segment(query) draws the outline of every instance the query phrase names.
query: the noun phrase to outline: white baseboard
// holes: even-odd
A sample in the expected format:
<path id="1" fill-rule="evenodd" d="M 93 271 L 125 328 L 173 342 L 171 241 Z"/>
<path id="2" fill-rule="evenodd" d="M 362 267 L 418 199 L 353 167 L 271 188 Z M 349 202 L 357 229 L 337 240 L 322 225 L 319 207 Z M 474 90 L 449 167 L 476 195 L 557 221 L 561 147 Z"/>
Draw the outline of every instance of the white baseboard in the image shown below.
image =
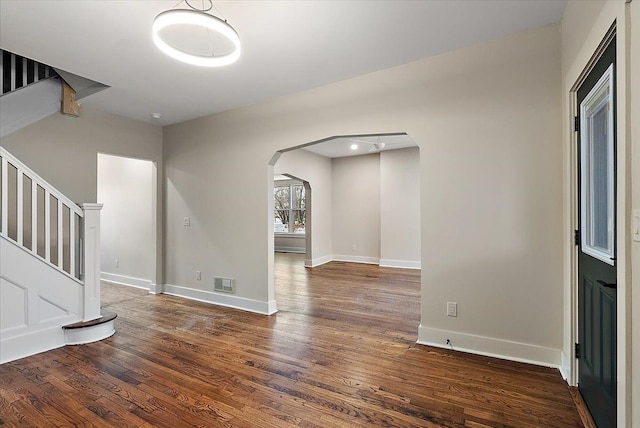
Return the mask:
<path id="1" fill-rule="evenodd" d="M 149 292 L 152 294 L 159 294 L 163 293 L 163 284 L 160 284 L 150 283 L 149 288 Z"/>
<path id="2" fill-rule="evenodd" d="M 105 272 L 101 272 L 100 279 L 103 281 L 109 282 L 121 285 L 124 285 L 147 290 L 150 290 L 152 282 L 149 280 L 128 276 Z"/>
<path id="3" fill-rule="evenodd" d="M 563 350 L 561 353 L 561 359 L 560 372 L 564 380 L 570 385 L 572 385 L 571 367 L 571 363 L 570 356 Z"/>
<path id="4" fill-rule="evenodd" d="M 233 308 L 266 315 L 271 315 L 278 311 L 275 300 L 267 301 L 261 301 L 240 297 L 233 295 L 201 290 L 180 286 L 168 284 L 164 284 L 162 293 L 193 300 Z"/>
<path id="5" fill-rule="evenodd" d="M 274 250 L 275 252 L 290 253 L 304 254 L 306 253 L 306 249 L 305 248 L 293 247 L 280 246 L 276 246 Z"/>
<path id="6" fill-rule="evenodd" d="M 369 264 L 379 264 L 380 260 L 378 257 L 355 256 L 347 255 L 334 255 L 332 259 L 334 261 L 351 262 Z"/>
<path id="7" fill-rule="evenodd" d="M 305 261 L 305 267 L 316 267 L 327 263 L 333 260 L 331 256 L 323 256 L 318 258 L 312 259 L 311 260 L 307 259 Z"/>
<path id="8" fill-rule="evenodd" d="M 347 255 L 336 255 L 332 256 L 328 255 L 310 260 L 306 259 L 305 262 L 305 267 L 316 267 L 332 261 L 337 261 L 358 263 L 371 264 L 377 264 L 383 267 L 417 269 L 421 269 L 421 262 L 419 261 L 391 260 L 393 259 L 380 259 L 376 257 L 355 256 Z"/>
<path id="9" fill-rule="evenodd" d="M 493 338 L 431 328 L 420 325 L 417 344 L 420 344 L 492 357 L 549 367 L 560 368 L 562 350 Z M 451 345 L 446 344 L 447 339 L 451 340 Z"/>
<path id="10" fill-rule="evenodd" d="M 421 262 L 419 261 L 394 260 L 392 259 L 382 259 L 381 257 L 379 264 L 382 267 L 402 268 L 413 269 L 421 269 Z"/>
<path id="11" fill-rule="evenodd" d="M 277 300 L 272 300 L 267 302 L 267 313 L 265 314 L 269 315 L 276 314 L 274 313 L 278 312 L 276 301 Z"/>
<path id="12" fill-rule="evenodd" d="M 65 345 L 65 338 L 63 330 L 60 325 L 55 325 L 37 331 L 33 331 L 22 335 L 0 340 L 0 364 L 2 364 L 19 359 L 61 347 Z"/>

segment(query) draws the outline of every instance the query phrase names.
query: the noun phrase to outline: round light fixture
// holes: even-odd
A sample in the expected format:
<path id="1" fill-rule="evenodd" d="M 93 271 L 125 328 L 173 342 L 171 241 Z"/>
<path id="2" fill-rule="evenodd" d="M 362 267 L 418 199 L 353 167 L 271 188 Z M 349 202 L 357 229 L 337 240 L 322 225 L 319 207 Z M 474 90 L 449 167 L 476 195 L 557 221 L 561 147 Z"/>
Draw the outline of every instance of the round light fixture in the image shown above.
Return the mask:
<path id="1" fill-rule="evenodd" d="M 228 65 L 234 62 L 240 57 L 241 51 L 240 39 L 237 33 L 226 21 L 198 10 L 175 9 L 160 13 L 154 20 L 153 25 L 153 40 L 157 47 L 170 57 L 185 63 L 198 66 L 213 67 Z M 227 54 L 219 56 L 213 56 L 199 55 L 173 47 L 163 40 L 161 35 L 161 31 L 166 28 L 175 25 L 191 25 L 206 28 L 215 31 L 230 41 L 234 45 L 234 50 Z"/>
<path id="2" fill-rule="evenodd" d="M 352 145 L 351 143 L 350 149 L 352 150 L 356 150 L 358 149 L 358 145 L 354 143 Z"/>

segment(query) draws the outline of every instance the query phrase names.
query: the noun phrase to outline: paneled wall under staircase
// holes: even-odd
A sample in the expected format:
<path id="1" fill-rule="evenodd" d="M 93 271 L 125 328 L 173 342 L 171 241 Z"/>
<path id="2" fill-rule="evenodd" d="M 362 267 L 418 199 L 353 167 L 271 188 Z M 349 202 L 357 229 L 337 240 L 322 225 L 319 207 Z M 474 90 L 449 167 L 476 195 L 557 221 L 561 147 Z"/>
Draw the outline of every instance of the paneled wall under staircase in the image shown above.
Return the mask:
<path id="1" fill-rule="evenodd" d="M 5 150 L 0 148 L 0 363 L 65 345 L 65 337 L 61 326 L 80 321 L 87 321 L 101 317 L 99 279 L 100 267 L 99 244 L 99 204 L 84 204 L 80 207 L 69 199 Z"/>

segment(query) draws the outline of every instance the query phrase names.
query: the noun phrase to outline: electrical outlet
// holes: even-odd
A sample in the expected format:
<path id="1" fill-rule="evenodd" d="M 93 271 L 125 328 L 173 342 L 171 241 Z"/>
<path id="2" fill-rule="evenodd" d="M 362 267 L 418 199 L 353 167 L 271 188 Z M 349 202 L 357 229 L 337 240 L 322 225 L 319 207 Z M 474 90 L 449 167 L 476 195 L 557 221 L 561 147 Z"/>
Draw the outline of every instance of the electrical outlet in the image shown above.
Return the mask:
<path id="1" fill-rule="evenodd" d="M 201 271 L 196 271 L 196 280 L 199 280 L 197 281 L 201 280 Z"/>
<path id="2" fill-rule="evenodd" d="M 190 217 L 186 216 L 185 216 L 183 220 L 183 225 L 186 226 L 190 226 Z"/>
<path id="3" fill-rule="evenodd" d="M 447 302 L 447 316 L 453 317 L 457 317 L 457 302 Z"/>
<path id="4" fill-rule="evenodd" d="M 118 268 L 119 266 L 119 259 L 115 259 L 115 267 Z"/>
<path id="5" fill-rule="evenodd" d="M 351 249 L 352 253 L 353 252 L 357 251 L 357 247 L 356 244 L 352 244 Z"/>

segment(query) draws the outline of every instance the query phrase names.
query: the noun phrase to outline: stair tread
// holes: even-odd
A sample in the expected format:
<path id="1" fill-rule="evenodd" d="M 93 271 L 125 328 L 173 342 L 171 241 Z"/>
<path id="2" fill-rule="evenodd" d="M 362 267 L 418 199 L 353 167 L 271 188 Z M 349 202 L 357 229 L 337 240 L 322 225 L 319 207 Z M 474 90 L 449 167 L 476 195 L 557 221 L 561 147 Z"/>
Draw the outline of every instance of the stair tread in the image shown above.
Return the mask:
<path id="1" fill-rule="evenodd" d="M 117 317 L 117 314 L 112 312 L 101 312 L 102 316 L 94 320 L 77 322 L 72 324 L 66 325 L 61 328 L 66 329 L 73 329 L 89 327 L 102 324 L 109 322 L 113 320 Z"/>

